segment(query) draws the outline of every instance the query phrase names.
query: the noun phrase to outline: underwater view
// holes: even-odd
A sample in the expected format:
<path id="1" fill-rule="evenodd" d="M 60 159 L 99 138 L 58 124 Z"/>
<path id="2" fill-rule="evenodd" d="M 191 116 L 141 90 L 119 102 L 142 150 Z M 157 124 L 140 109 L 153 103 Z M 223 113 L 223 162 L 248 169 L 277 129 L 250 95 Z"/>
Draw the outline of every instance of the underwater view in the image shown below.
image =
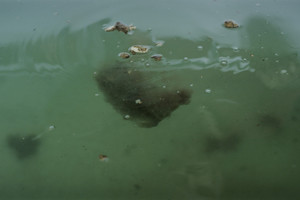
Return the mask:
<path id="1" fill-rule="evenodd" d="M 293 200 L 300 199 L 300 61 L 299 18 L 300 1 L 294 0 L 202 0 L 163 0 L 159 1 L 117 0 L 70 0 L 55 1 L 21 0 L 11 1 L 0 1 L 0 147 L 1 151 L 0 178 L 0 199 L 79 200 L 113 199 L 144 200 Z"/>

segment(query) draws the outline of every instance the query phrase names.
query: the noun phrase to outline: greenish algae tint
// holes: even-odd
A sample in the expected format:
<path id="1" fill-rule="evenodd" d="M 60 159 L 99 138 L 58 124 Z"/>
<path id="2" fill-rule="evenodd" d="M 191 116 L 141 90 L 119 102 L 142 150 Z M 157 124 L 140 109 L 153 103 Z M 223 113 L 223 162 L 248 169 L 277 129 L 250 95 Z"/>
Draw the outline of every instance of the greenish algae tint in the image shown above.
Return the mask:
<path id="1" fill-rule="evenodd" d="M 17 1 L 1 1 L 0 6 L 0 115 L 1 162 L 0 169 L 0 199 L 87 199 L 175 199 L 227 200 L 236 199 L 299 199 L 300 163 L 299 155 L 300 109 L 300 66 L 299 55 L 300 51 L 298 18 L 300 3 L 295 0 L 262 1 L 258 0 L 236 1 L 207 0 L 203 1 L 136 1 L 49 1 L 45 2 L 21 0 Z M 133 24 L 137 28 L 127 34 L 116 31 L 106 33 L 105 29 L 119 21 L 128 25 Z M 119 53 L 128 52 L 132 45 L 145 45 L 151 49 L 146 53 L 132 55 L 126 59 L 119 57 Z M 223 25 L 226 20 L 234 20 L 240 27 L 228 29 Z M 160 60 L 152 59 L 152 55 L 162 55 Z"/>

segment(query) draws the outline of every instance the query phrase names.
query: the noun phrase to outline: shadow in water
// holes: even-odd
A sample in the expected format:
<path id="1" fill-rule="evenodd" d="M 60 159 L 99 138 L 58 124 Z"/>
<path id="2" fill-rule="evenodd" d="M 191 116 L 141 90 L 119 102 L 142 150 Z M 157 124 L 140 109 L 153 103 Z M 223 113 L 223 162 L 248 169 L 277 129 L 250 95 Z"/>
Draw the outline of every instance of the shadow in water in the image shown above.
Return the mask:
<path id="1" fill-rule="evenodd" d="M 31 157 L 37 154 L 39 147 L 41 143 L 40 140 L 36 139 L 35 140 L 36 136 L 35 134 L 25 135 L 20 135 L 17 134 L 13 135 L 8 135 L 7 138 L 7 143 L 10 148 L 14 151 L 18 159 L 23 160 Z"/>
<path id="2" fill-rule="evenodd" d="M 240 144 L 241 140 L 240 136 L 237 134 L 232 134 L 230 135 L 221 137 L 223 138 L 219 138 L 212 136 L 208 136 L 205 141 L 204 145 L 205 149 L 204 149 L 206 153 L 211 153 L 220 151 L 221 152 L 227 152 L 237 150 L 238 145 Z"/>

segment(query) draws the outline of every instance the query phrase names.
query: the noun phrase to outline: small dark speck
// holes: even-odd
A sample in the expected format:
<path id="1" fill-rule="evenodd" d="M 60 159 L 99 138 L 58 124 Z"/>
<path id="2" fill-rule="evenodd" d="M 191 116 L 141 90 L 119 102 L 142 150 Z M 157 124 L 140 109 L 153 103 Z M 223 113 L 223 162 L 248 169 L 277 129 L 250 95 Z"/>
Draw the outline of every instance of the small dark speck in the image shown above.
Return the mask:
<path id="1" fill-rule="evenodd" d="M 241 166 L 237 169 L 241 172 L 243 172 L 247 171 L 247 167 L 244 165 Z"/>
<path id="2" fill-rule="evenodd" d="M 297 144 L 298 142 L 299 144 L 299 139 L 297 138 L 295 138 L 294 137 L 293 142 Z"/>
<path id="3" fill-rule="evenodd" d="M 141 186 L 138 184 L 134 184 L 134 188 L 137 190 L 141 190 Z"/>
<path id="4" fill-rule="evenodd" d="M 86 152 L 87 148 L 85 145 L 82 145 L 82 147 Z"/>
<path id="5" fill-rule="evenodd" d="M 299 120 L 298 119 L 297 116 L 293 115 L 292 117 L 291 115 L 291 121 L 295 122 Z"/>

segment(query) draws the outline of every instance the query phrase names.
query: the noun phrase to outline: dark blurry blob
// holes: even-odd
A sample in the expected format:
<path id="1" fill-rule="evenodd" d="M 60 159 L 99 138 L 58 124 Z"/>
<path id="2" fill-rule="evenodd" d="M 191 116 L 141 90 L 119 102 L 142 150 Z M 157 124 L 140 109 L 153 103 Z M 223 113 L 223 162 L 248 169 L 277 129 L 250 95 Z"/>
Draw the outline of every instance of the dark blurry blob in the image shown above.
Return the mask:
<path id="1" fill-rule="evenodd" d="M 226 152 L 236 150 L 238 145 L 239 144 L 241 139 L 238 135 L 239 134 L 232 134 L 230 135 L 221 137 L 223 138 L 218 138 L 211 136 L 207 137 L 205 141 L 205 152 L 209 153 L 218 152 L 216 151 Z"/>
<path id="2" fill-rule="evenodd" d="M 32 134 L 30 135 L 23 136 L 17 135 L 9 135 L 7 138 L 7 143 L 10 148 L 14 151 L 18 159 L 19 158 L 21 160 L 28 158 L 36 154 L 40 145 L 40 140 L 36 139 L 36 135 Z"/>
<path id="3" fill-rule="evenodd" d="M 151 75 L 146 71 L 138 71 L 123 64 L 119 63 L 101 70 L 97 73 L 96 78 L 98 85 L 106 97 L 107 101 L 113 105 L 116 110 L 122 114 L 125 119 L 132 120 L 142 127 L 153 127 L 157 126 L 159 122 L 168 116 L 181 105 L 188 104 L 191 96 L 191 92 L 185 89 L 174 89 L 176 88 L 169 89 L 159 86 L 151 82 Z"/>

